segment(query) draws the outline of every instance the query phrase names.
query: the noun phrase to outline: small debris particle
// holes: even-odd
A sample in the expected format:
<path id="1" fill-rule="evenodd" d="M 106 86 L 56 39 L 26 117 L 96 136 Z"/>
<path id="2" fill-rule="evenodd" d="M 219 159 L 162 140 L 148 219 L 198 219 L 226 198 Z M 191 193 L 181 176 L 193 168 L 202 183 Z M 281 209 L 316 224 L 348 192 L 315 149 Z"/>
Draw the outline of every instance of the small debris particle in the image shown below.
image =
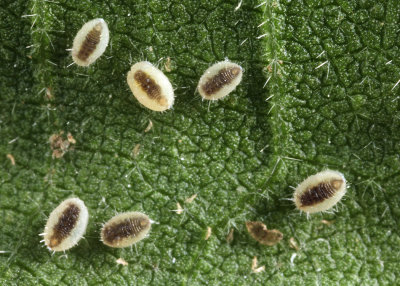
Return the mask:
<path id="1" fill-rule="evenodd" d="M 226 238 L 227 243 L 229 244 L 233 241 L 234 237 L 234 228 L 231 228 Z"/>
<path id="2" fill-rule="evenodd" d="M 334 221 L 322 220 L 321 219 L 321 223 L 326 225 L 329 226 L 334 223 Z"/>
<path id="3" fill-rule="evenodd" d="M 179 138 L 178 143 L 182 143 L 182 140 L 180 139 Z"/>
<path id="4" fill-rule="evenodd" d="M 211 227 L 207 227 L 207 234 L 206 232 L 205 240 L 208 240 L 210 237 L 212 233 L 212 228 Z"/>
<path id="5" fill-rule="evenodd" d="M 293 253 L 290 259 L 291 266 L 292 265 L 294 265 L 294 259 L 296 258 L 297 254 L 298 253 Z"/>
<path id="6" fill-rule="evenodd" d="M 167 72 L 171 72 L 172 68 L 171 70 L 171 58 L 169 57 L 167 57 L 167 59 L 164 65 L 165 69 Z"/>
<path id="7" fill-rule="evenodd" d="M 197 196 L 197 194 L 195 194 L 185 200 L 185 203 L 189 203 L 188 204 L 192 203 Z"/>
<path id="8" fill-rule="evenodd" d="M 253 273 L 259 273 L 265 271 L 265 266 L 257 267 L 258 265 L 257 257 L 255 255 L 254 258 L 252 260 L 252 264 L 251 268 Z"/>
<path id="9" fill-rule="evenodd" d="M 149 132 L 152 128 L 153 127 L 153 123 L 150 119 L 149 122 L 145 130 L 144 131 L 145 133 Z"/>
<path id="10" fill-rule="evenodd" d="M 74 144 L 76 144 L 76 141 L 70 132 L 67 134 L 67 139 L 69 143 Z"/>
<path id="11" fill-rule="evenodd" d="M 139 154 L 141 145 L 140 144 L 136 144 L 132 151 L 133 156 L 135 159 L 138 155 Z"/>
<path id="12" fill-rule="evenodd" d="M 54 100 L 54 96 L 53 91 L 51 87 L 47 87 L 45 90 L 46 99 L 50 101 Z"/>
<path id="13" fill-rule="evenodd" d="M 273 66 L 269 65 L 267 67 L 268 72 L 272 73 L 273 69 L 272 71 L 272 67 Z"/>
<path id="14" fill-rule="evenodd" d="M 297 251 L 299 251 L 300 248 L 299 247 L 295 239 L 293 238 L 295 237 L 291 237 L 289 241 L 289 246 Z"/>
<path id="15" fill-rule="evenodd" d="M 178 209 L 174 210 L 177 214 L 182 214 L 184 210 L 181 206 L 179 202 L 177 202 L 176 206 L 177 204 L 177 208 Z"/>
<path id="16" fill-rule="evenodd" d="M 49 139 L 51 149 L 53 150 L 52 157 L 55 158 L 59 158 L 63 157 L 65 153 L 66 153 L 73 148 L 69 145 L 77 143 L 76 142 L 72 135 L 69 132 L 66 139 L 63 138 L 64 131 L 59 132 L 61 133 L 56 134 L 52 134 Z"/>
<path id="17" fill-rule="evenodd" d="M 6 157 L 10 160 L 12 165 L 15 166 L 15 159 L 13 155 L 11 154 L 7 154 Z"/>
<path id="18" fill-rule="evenodd" d="M 118 258 L 116 261 L 116 263 L 121 265 L 125 266 L 129 265 L 127 264 L 129 263 L 122 258 Z"/>
<path id="19" fill-rule="evenodd" d="M 247 229 L 251 236 L 260 243 L 264 245 L 271 246 L 272 246 L 278 243 L 282 240 L 283 236 L 283 235 L 280 231 L 275 229 L 271 230 L 267 229 L 266 225 L 261 222 L 257 221 L 253 222 L 249 221 L 246 224 Z"/>

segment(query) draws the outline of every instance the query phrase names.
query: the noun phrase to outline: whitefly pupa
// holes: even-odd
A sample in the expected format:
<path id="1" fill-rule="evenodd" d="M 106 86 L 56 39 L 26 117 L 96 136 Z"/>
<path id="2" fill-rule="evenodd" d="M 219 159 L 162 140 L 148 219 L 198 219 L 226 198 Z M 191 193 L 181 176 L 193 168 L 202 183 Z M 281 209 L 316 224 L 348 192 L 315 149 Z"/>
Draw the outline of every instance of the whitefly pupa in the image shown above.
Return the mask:
<path id="1" fill-rule="evenodd" d="M 122 248 L 130 246 L 138 242 L 147 236 L 150 230 L 152 222 L 147 215 L 139 212 L 126 212 L 117 215 L 113 217 L 108 221 L 104 225 L 101 230 L 101 240 L 105 245 L 116 248 Z"/>
<path id="2" fill-rule="evenodd" d="M 83 201 L 78 198 L 71 198 L 64 201 L 52 211 L 47 221 L 43 234 L 44 238 L 43 240 L 48 249 L 52 251 L 64 251 L 69 249 L 76 245 L 83 236 L 87 227 L 89 215 L 88 210 Z"/>
<path id="3" fill-rule="evenodd" d="M 167 76 L 160 70 L 147 61 L 143 61 L 132 65 L 130 70 L 127 75 L 127 82 L 133 94 L 140 103 L 151 110 L 158 111 L 164 111 L 171 108 L 174 102 L 174 93 L 173 88 Z"/>
<path id="4" fill-rule="evenodd" d="M 88 66 L 96 61 L 105 51 L 109 41 L 109 30 L 106 22 L 102 18 L 98 18 L 90 21 L 84 24 L 75 37 L 73 43 L 72 52 L 72 56 L 73 60 L 77 65 L 82 66 Z"/>
<path id="5" fill-rule="evenodd" d="M 234 90 L 240 83 L 242 79 L 243 69 L 238 64 L 227 61 L 223 61 L 215 64 L 208 68 L 201 77 L 198 84 L 197 89 L 200 94 L 204 99 L 209 100 L 216 100 L 222 98 L 226 96 Z"/>
<path id="6" fill-rule="evenodd" d="M 294 201 L 297 208 L 303 212 L 310 213 L 325 211 L 331 208 L 339 202 L 346 192 L 346 180 L 343 174 L 337 171 L 331 170 L 326 170 L 310 176 L 297 186 L 294 193 Z"/>

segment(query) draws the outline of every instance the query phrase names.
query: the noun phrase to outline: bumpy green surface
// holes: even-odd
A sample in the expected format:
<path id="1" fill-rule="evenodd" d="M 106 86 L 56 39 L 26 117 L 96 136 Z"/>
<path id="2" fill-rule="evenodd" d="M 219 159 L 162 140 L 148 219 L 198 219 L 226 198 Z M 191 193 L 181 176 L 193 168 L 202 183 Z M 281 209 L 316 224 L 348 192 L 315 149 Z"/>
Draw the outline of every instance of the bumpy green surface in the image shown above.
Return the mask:
<path id="1" fill-rule="evenodd" d="M 244 1 L 236 12 L 237 1 L 198 0 L 168 1 L 95 1 L 17 1 L 3 0 L 0 5 L 0 229 L 0 250 L 9 252 L 0 254 L 0 285 L 142 285 L 151 283 L 155 285 L 305 285 L 395 285 L 400 274 L 399 251 L 400 240 L 397 222 L 399 217 L 400 147 L 399 86 L 391 90 L 400 77 L 399 0 L 321 1 Z M 336 213 L 314 215 L 308 219 L 295 210 L 291 201 L 292 189 L 307 176 L 325 168 L 336 169 L 344 173 L 351 185 Z M 72 196 L 79 196 L 89 207 L 90 220 L 86 238 L 64 255 L 51 253 L 39 243 L 47 215 L 63 200 Z M 176 101 L 172 111 L 155 113 L 141 107 L 131 94 L 124 78 L 131 64 L 146 59 L 160 66 L 176 87 Z M 143 211 L 156 221 L 148 238 L 131 249 L 110 249 L 98 241 L 101 223 L 116 213 L 129 210 Z M 75 35 L 84 22 L 101 16 L 109 23 L 111 42 L 104 55 L 90 68 L 67 67 L 72 61 L 68 51 Z M 209 64 L 227 58 L 242 65 L 245 70 L 243 82 L 230 97 L 210 104 L 201 100 L 195 90 L 198 79 Z M 246 220 L 260 220 L 284 233 L 282 243 L 272 247 L 261 246 L 249 237 L 244 226 Z M 76 146 L 59 159 L 53 159 L 48 137 L 62 130 L 75 136 Z M 251 273 L 251 260 L 256 255 L 265 272 Z M 235 228 L 233 243 L 228 244 L 225 239 L 231 227 Z M 291 236 L 300 244 L 300 251 L 289 247 Z M 174 213 L 177 201 L 186 209 L 182 215 Z M 47 99 L 44 89 L 52 87 L 54 99 Z M 212 237 L 204 241 L 207 225 L 212 228 Z M 131 152 L 137 143 L 142 146 L 136 158 Z M 198 198 L 186 205 L 184 199 L 196 193 Z M 128 266 L 117 265 L 119 256 L 129 262 Z M 166 58 L 171 57 L 171 72 L 165 69 Z M 154 124 L 153 130 L 145 133 L 149 118 Z M 14 155 L 16 165 L 12 166 L 7 154 Z M 323 219 L 331 221 L 330 225 L 320 223 Z"/>

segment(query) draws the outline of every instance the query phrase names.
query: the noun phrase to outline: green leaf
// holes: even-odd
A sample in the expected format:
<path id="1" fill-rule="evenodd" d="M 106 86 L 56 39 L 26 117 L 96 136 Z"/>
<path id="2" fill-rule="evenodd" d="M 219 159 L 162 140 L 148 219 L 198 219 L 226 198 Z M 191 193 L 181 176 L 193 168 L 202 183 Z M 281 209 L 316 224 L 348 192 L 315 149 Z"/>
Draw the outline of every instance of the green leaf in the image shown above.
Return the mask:
<path id="1" fill-rule="evenodd" d="M 400 240 L 396 222 L 399 216 L 400 148 L 399 85 L 400 71 L 399 30 L 400 2 L 395 0 L 323 1 L 221 1 L 215 0 L 189 1 L 99 1 L 95 3 L 76 1 L 6 1 L 0 3 L 0 159 L 0 252 L 0 281 L 1 285 L 146 285 L 202 285 L 330 285 L 334 284 L 395 285 L 400 274 L 397 250 Z M 39 241 L 48 214 L 63 200 L 72 196 L 79 196 L 89 208 L 90 220 L 85 239 L 65 254 L 52 255 Z M 290 200 L 295 186 L 308 176 L 326 168 L 342 171 L 350 183 L 348 193 L 336 212 L 313 215 L 308 218 L 297 211 Z M 173 110 L 159 114 L 145 109 L 133 98 L 125 79 L 131 64 L 146 59 L 156 64 L 168 75 L 176 90 L 176 100 Z M 99 242 L 100 225 L 116 213 L 130 210 L 143 211 L 155 221 L 149 237 L 131 249 L 112 249 Z M 195 91 L 198 79 L 209 64 L 226 59 L 242 64 L 245 70 L 243 82 L 232 95 L 218 102 L 205 103 Z M 73 67 L 69 51 L 75 34 L 87 20 L 103 17 L 109 25 L 111 42 L 104 55 L 89 68 Z M 261 220 L 271 229 L 279 229 L 285 237 L 277 246 L 261 246 L 248 235 L 244 223 L 250 220 Z M 62 131 L 64 139 L 70 132 L 76 141 L 61 158 L 53 159 L 49 137 Z M 266 266 L 264 272 L 252 273 L 251 266 L 254 255 L 258 258 L 258 266 Z M 235 239 L 229 244 L 225 238 L 233 227 Z M 289 246 L 291 237 L 300 245 L 298 252 Z M 128 262 L 128 266 L 117 265 L 116 260 L 121 257 Z M 178 202 L 185 209 L 182 214 L 175 213 Z M 192 203 L 184 203 L 193 193 L 198 195 Z M 213 230 L 209 239 L 205 240 L 208 226 Z M 11 164 L 8 153 L 15 157 L 15 166 Z M 151 119 L 153 129 L 144 132 Z M 138 155 L 132 151 L 138 143 L 140 147 Z"/>

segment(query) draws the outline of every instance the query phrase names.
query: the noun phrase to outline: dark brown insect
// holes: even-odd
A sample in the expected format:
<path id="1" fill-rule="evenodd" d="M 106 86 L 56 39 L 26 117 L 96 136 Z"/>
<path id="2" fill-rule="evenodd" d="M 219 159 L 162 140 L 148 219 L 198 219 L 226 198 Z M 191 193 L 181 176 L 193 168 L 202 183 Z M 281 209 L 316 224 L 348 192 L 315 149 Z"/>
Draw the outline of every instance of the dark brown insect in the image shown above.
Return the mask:
<path id="1" fill-rule="evenodd" d="M 167 104 L 167 100 L 163 97 L 161 95 L 161 88 L 148 74 L 141 70 L 137 70 L 134 75 L 134 79 L 139 83 L 141 88 L 151 99 L 155 99 L 156 100 L 162 105 L 166 106 Z"/>
<path id="2" fill-rule="evenodd" d="M 100 41 L 101 37 L 102 27 L 101 23 L 97 23 L 93 28 L 86 36 L 85 40 L 84 41 L 80 47 L 77 57 L 82 61 L 86 61 L 91 54 L 93 53 Z"/>
<path id="3" fill-rule="evenodd" d="M 205 83 L 201 86 L 201 88 L 206 96 L 211 96 L 221 90 L 224 86 L 228 85 L 241 73 L 241 69 L 238 67 L 228 67 L 220 70 L 217 74 L 212 77 Z"/>
<path id="4" fill-rule="evenodd" d="M 69 204 L 67 208 L 64 210 L 57 223 L 53 228 L 53 233 L 50 240 L 48 247 L 53 248 L 59 245 L 63 240 L 69 236 L 71 232 L 74 228 L 79 218 L 80 210 L 77 206 L 73 204 Z"/>
<path id="5" fill-rule="evenodd" d="M 48 248 L 53 251 L 64 251 L 76 245 L 85 233 L 88 221 L 88 211 L 83 201 L 77 198 L 72 198 L 64 201 L 51 213 L 45 227 L 45 230 L 43 234 L 45 243 Z"/>
<path id="6" fill-rule="evenodd" d="M 308 213 L 312 213 L 327 210 L 336 204 L 342 198 L 346 191 L 346 182 L 342 173 L 330 170 L 326 170 L 309 177 L 300 184 L 296 189 L 294 195 L 294 201 L 298 209 Z"/>
<path id="7" fill-rule="evenodd" d="M 108 44 L 109 40 L 109 32 L 107 24 L 103 19 L 97 18 L 99 19 L 94 19 L 84 24 L 77 34 L 74 39 L 72 50 L 72 57 L 75 63 L 80 66 L 88 66 L 97 60 L 104 52 Z"/>
<path id="8" fill-rule="evenodd" d="M 200 79 L 198 85 L 198 90 L 200 94 L 204 99 L 211 100 L 215 100 L 226 96 L 235 89 L 237 85 L 241 82 L 242 76 L 242 68 L 238 65 L 234 63 L 228 61 L 224 61 L 215 64 L 208 68 L 204 73 Z"/>
<path id="9" fill-rule="evenodd" d="M 145 215 L 141 213 L 137 212 L 126 212 L 118 215 L 110 219 L 103 227 L 101 231 L 101 238 L 104 244 L 108 245 L 108 246 L 120 248 L 129 246 L 139 241 L 144 238 L 149 231 L 151 226 L 151 222 L 149 218 Z"/>

